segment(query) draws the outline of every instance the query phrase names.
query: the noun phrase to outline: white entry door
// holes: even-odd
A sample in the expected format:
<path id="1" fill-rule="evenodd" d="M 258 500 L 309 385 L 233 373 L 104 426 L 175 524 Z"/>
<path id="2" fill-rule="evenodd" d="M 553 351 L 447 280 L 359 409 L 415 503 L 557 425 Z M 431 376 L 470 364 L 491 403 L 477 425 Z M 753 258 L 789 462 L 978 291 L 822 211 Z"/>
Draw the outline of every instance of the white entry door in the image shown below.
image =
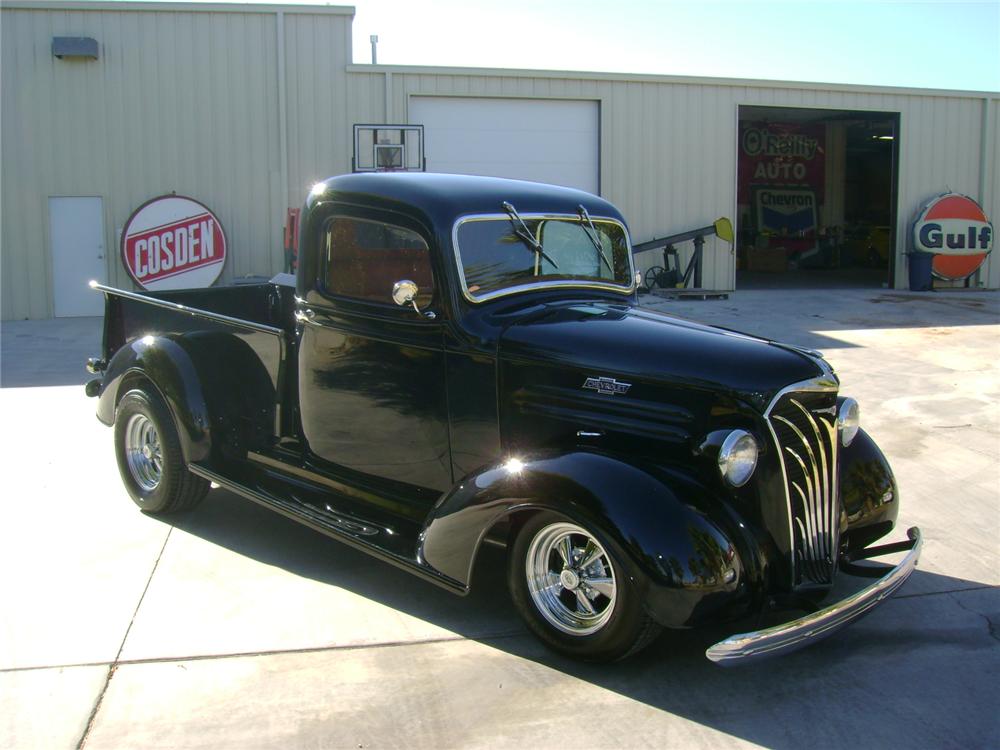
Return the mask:
<path id="1" fill-rule="evenodd" d="M 56 317 L 98 316 L 104 312 L 104 296 L 89 288 L 88 283 L 92 278 L 102 283 L 106 282 L 106 271 L 103 203 L 101 197 L 49 197 L 49 208 L 53 271 L 54 313 Z"/>
<path id="2" fill-rule="evenodd" d="M 408 116 L 411 123 L 424 125 L 428 171 L 505 177 L 545 182 L 582 189 L 592 193 L 599 193 L 599 163 L 600 151 L 599 106 L 597 101 L 415 96 L 410 99 Z"/>

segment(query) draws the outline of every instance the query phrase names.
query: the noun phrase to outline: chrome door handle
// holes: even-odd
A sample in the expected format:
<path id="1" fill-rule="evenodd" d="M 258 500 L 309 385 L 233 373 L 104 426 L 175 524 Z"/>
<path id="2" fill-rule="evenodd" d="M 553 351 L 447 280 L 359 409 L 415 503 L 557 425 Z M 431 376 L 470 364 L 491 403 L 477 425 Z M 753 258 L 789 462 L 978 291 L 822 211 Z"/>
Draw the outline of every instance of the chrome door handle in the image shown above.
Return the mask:
<path id="1" fill-rule="evenodd" d="M 303 310 L 295 310 L 294 316 L 296 321 L 302 323 L 312 323 L 315 319 L 315 312 L 309 309 L 305 309 Z"/>

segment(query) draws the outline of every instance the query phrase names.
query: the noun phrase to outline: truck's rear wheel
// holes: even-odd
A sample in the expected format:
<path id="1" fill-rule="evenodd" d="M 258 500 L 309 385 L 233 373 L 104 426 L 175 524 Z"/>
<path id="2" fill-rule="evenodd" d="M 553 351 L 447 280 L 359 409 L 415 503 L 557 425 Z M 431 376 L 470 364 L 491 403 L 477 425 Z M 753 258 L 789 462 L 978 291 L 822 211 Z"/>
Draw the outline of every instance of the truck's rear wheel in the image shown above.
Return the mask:
<path id="1" fill-rule="evenodd" d="M 516 607 L 530 629 L 549 647 L 563 654 L 592 661 L 613 661 L 634 654 L 650 643 L 661 630 L 645 611 L 615 547 L 595 533 L 561 515 L 544 511 L 530 518 L 517 534 L 508 559 L 508 584 Z"/>
<path id="2" fill-rule="evenodd" d="M 153 391 L 134 389 L 126 393 L 117 406 L 115 422 L 115 450 L 120 473 L 129 495 L 140 508 L 152 514 L 165 513 L 192 508 L 203 499 L 209 487 L 207 481 L 190 473 L 184 461 L 172 416 L 160 396 Z"/>

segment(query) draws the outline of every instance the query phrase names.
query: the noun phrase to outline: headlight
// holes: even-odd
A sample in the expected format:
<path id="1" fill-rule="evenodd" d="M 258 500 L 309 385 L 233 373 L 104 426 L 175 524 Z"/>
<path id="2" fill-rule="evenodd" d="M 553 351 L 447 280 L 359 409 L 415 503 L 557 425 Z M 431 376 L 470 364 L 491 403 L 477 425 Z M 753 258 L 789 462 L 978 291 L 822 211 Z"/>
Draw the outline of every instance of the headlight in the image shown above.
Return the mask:
<path id="1" fill-rule="evenodd" d="M 841 403 L 838 412 L 837 425 L 840 432 L 841 440 L 843 446 L 848 447 L 856 436 L 860 426 L 860 412 L 858 403 L 852 398 L 847 397 Z"/>
<path id="2" fill-rule="evenodd" d="M 741 487 L 747 482 L 755 469 L 758 457 L 758 445 L 756 439 L 748 432 L 739 429 L 731 431 L 725 439 L 720 449 L 718 457 L 718 465 L 724 479 L 734 487 Z"/>

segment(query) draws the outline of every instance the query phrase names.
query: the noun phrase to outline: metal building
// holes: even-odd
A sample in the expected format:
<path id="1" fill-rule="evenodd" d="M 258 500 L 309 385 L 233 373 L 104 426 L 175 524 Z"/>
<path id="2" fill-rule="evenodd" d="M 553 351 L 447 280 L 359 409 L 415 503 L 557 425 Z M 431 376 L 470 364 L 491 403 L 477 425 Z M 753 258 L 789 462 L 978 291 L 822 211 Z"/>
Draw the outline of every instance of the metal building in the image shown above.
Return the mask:
<path id="1" fill-rule="evenodd" d="M 299 207 L 315 180 L 353 169 L 356 124 L 422 124 L 427 170 L 494 174 L 568 184 L 599 193 L 624 209 L 635 243 L 678 232 L 728 216 L 740 227 L 736 252 L 717 240 L 706 244 L 703 285 L 717 290 L 734 289 L 749 259 L 751 272 L 767 256 L 776 271 L 791 271 L 806 252 L 770 248 L 747 192 L 761 187 L 739 170 L 766 168 L 741 156 L 741 139 L 781 131 L 781 143 L 822 143 L 823 167 L 812 179 L 812 220 L 847 248 L 843 227 L 863 222 L 869 259 L 885 284 L 905 287 L 909 224 L 925 201 L 949 189 L 976 198 L 991 218 L 1000 217 L 1000 94 L 835 85 L 584 73 L 360 65 L 352 64 L 350 7 L 5 0 L 0 11 L 2 91 L 2 314 L 4 319 L 100 314 L 100 298 L 82 283 L 90 277 L 128 288 L 134 285 L 118 254 L 122 228 L 136 208 L 154 196 L 177 193 L 208 204 L 224 225 L 230 250 L 219 284 L 251 274 L 270 275 L 284 266 L 283 229 L 288 208 Z M 1000 261 L 993 254 L 969 283 L 1000 288 Z"/>

